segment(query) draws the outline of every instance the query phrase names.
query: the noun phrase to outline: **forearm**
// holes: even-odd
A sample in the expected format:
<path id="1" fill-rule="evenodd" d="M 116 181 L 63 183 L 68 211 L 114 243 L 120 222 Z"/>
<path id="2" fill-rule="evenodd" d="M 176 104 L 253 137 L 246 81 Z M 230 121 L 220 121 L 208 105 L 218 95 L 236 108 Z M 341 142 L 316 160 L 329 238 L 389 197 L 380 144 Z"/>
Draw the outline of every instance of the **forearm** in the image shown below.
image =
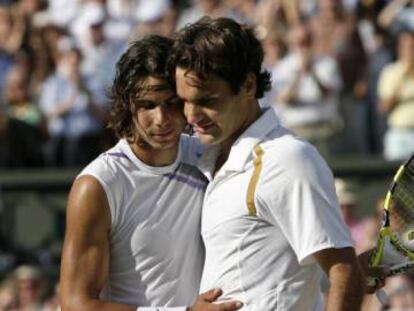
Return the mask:
<path id="1" fill-rule="evenodd" d="M 319 78 L 313 69 L 311 68 L 309 72 L 311 76 L 314 80 L 316 82 L 317 86 L 322 94 L 322 95 L 324 98 L 328 96 L 331 92 L 329 87 L 325 86 L 325 85 Z"/>
<path id="2" fill-rule="evenodd" d="M 92 299 L 88 301 L 79 302 L 78 304 L 72 303 L 71 305 L 67 304 L 62 304 L 62 311 L 73 311 L 71 310 L 81 311 L 85 310 L 90 311 L 185 311 L 189 308 L 185 306 L 179 307 L 139 307 L 131 305 L 117 303 L 105 301 L 97 299 Z"/>
<path id="3" fill-rule="evenodd" d="M 277 100 L 280 102 L 286 105 L 290 105 L 294 103 L 295 99 L 296 99 L 299 86 L 299 83 L 301 75 L 299 71 L 295 77 L 291 85 L 284 90 L 279 93 Z"/>
<path id="4" fill-rule="evenodd" d="M 395 1 L 391 1 L 380 13 L 378 17 L 378 21 L 379 25 L 385 28 L 388 28 L 393 21 L 395 17 L 404 7 L 408 1 L 409 0 L 397 0 Z"/>
<path id="5" fill-rule="evenodd" d="M 365 290 L 364 280 L 360 271 L 358 264 L 338 263 L 331 267 L 329 275 L 331 286 L 329 291 L 326 311 L 339 311 L 343 310 L 345 311 L 360 310 L 360 308 Z"/>
<path id="6" fill-rule="evenodd" d="M 109 302 L 97 299 L 81 299 L 71 296 L 69 301 L 64 299 L 64 297 L 62 297 L 61 311 L 121 311 L 136 311 L 138 307 L 130 305 Z"/>

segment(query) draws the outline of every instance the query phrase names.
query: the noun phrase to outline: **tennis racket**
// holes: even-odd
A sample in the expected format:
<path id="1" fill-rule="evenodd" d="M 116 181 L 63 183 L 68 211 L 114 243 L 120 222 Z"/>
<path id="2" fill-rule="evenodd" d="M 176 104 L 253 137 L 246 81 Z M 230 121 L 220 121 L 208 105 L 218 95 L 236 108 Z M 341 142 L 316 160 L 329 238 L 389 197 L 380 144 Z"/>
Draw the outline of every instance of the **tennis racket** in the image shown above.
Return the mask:
<path id="1" fill-rule="evenodd" d="M 389 267 L 390 271 L 390 276 L 405 272 L 414 269 L 414 155 L 412 155 L 398 170 L 393 179 L 385 198 L 383 214 L 383 223 L 380 231 L 375 249 L 371 252 L 369 263 L 370 267 L 385 266 Z M 377 291 L 377 297 L 381 300 L 380 296 L 384 294 Z M 368 282 L 372 285 L 375 279 L 369 279 Z"/>

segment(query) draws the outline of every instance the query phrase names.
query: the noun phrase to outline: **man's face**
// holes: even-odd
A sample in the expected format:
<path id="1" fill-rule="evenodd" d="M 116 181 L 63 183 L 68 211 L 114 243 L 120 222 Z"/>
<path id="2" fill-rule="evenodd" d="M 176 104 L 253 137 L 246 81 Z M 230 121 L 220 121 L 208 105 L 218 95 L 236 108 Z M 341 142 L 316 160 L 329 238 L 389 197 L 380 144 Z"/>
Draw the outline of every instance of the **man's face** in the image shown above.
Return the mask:
<path id="1" fill-rule="evenodd" d="M 177 94 L 184 102 L 184 113 L 188 122 L 193 128 L 202 143 L 209 144 L 218 144 L 231 145 L 234 141 L 245 129 L 245 124 L 248 120 L 249 109 L 248 108 L 248 96 L 246 96 L 246 89 L 243 85 L 238 93 L 234 94 L 228 82 L 213 75 L 203 80 L 199 79 L 195 73 L 182 68 L 177 68 L 176 75 Z"/>
<path id="2" fill-rule="evenodd" d="M 27 88 L 27 84 L 25 81 L 25 73 L 21 70 L 15 69 L 10 71 L 8 76 L 6 80 L 5 97 L 11 104 L 17 104 L 21 102 L 26 101 L 28 97 Z"/>
<path id="3" fill-rule="evenodd" d="M 135 126 L 138 136 L 138 143 L 148 148 L 156 150 L 168 150 L 176 147 L 180 136 L 185 126 L 185 119 L 182 110 L 182 101 L 178 99 L 176 95 L 168 84 L 166 80 L 159 78 L 150 76 L 141 83 L 140 88 L 144 89 L 136 98 L 132 99 L 135 107 L 134 120 Z"/>
<path id="4" fill-rule="evenodd" d="M 411 65 L 414 65 L 414 34 L 412 33 L 404 33 L 400 35 L 399 42 L 399 53 L 400 59 L 404 60 L 406 62 Z"/>

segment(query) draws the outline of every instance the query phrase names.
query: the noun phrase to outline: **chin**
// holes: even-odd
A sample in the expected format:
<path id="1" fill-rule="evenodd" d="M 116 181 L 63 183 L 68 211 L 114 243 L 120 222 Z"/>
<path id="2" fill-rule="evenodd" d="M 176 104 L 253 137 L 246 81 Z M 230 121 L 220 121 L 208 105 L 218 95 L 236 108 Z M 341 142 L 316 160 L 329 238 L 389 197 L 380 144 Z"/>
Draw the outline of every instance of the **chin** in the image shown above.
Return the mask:
<path id="1" fill-rule="evenodd" d="M 199 139 L 202 144 L 213 145 L 218 144 L 218 139 L 216 137 L 209 135 L 204 135 L 196 134 L 197 138 Z"/>
<path id="2" fill-rule="evenodd" d="M 170 149 L 175 147 L 178 146 L 179 142 L 179 140 L 178 138 L 175 140 L 160 142 L 154 142 L 151 144 L 154 149 L 163 150 Z"/>

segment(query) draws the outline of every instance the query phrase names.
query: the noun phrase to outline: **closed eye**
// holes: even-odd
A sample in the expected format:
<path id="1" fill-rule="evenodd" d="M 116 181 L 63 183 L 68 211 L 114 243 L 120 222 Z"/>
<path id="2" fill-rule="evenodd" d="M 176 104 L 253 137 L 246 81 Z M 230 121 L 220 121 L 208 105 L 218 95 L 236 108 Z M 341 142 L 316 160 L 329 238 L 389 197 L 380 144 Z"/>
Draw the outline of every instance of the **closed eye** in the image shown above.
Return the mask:
<path id="1" fill-rule="evenodd" d="M 206 97 L 201 97 L 196 100 L 195 103 L 197 105 L 205 107 L 210 106 L 211 106 L 217 103 L 217 98 L 213 97 L 205 96 Z"/>

